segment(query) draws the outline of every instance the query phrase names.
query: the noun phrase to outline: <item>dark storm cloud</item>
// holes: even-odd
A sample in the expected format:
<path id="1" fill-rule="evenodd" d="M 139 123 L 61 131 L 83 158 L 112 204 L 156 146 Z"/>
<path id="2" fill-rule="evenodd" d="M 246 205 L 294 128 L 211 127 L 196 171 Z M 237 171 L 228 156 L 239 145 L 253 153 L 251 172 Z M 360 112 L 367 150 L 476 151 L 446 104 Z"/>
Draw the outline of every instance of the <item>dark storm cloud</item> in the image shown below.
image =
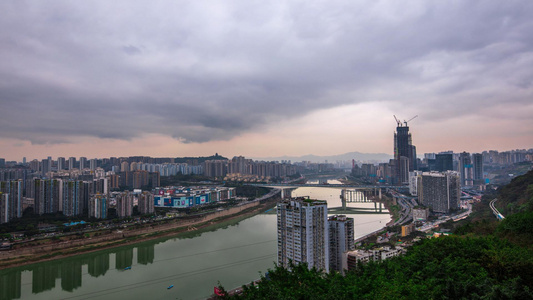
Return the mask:
<path id="1" fill-rule="evenodd" d="M 493 115 L 501 103 L 531 112 L 533 69 L 533 5 L 528 2 L 464 1 L 363 2 L 335 1 L 270 4 L 259 1 L 208 2 L 153 1 L 142 4 L 116 1 L 87 2 L 49 1 L 43 4 L 14 1 L 0 3 L 0 136 L 28 140 L 34 143 L 63 143 L 77 137 L 90 136 L 113 139 L 129 139 L 152 133 L 169 135 L 183 142 L 202 142 L 225 139 L 283 119 L 301 116 L 315 110 L 368 101 L 384 101 L 399 112 L 423 114 L 430 120 L 455 118 L 462 115 L 479 114 Z M 514 118 L 511 110 L 503 113 L 502 118 Z"/>

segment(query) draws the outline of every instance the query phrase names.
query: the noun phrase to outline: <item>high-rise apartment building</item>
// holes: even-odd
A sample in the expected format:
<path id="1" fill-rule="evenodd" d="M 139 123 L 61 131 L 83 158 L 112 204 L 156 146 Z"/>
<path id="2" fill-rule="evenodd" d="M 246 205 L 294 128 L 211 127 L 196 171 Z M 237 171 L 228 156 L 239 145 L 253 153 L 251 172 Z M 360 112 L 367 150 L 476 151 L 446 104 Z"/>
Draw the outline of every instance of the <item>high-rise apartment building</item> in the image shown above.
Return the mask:
<path id="1" fill-rule="evenodd" d="M 9 194 L 7 194 L 0 192 L 0 224 L 7 223 L 10 221 L 9 214 Z"/>
<path id="2" fill-rule="evenodd" d="M 41 162 L 41 175 L 42 177 L 46 177 L 48 173 L 52 171 L 52 161 L 51 157 L 48 157 L 48 159 L 43 159 Z"/>
<path id="3" fill-rule="evenodd" d="M 413 172 L 409 172 L 409 193 L 413 196 L 417 196 L 418 188 L 417 186 L 418 182 L 418 176 L 422 174 L 422 171 L 411 171 Z"/>
<path id="4" fill-rule="evenodd" d="M 460 203 L 461 189 L 459 173 L 452 171 L 448 171 L 443 173 L 437 172 L 424 172 L 418 176 L 418 195 L 419 203 L 429 208 L 433 211 L 439 213 L 447 213 L 458 208 Z"/>
<path id="5" fill-rule="evenodd" d="M 2 194 L 2 198 L 0 198 L 0 205 L 4 211 L 3 211 L 6 222 L 14 218 L 18 218 L 22 217 L 23 210 L 22 208 L 23 184 L 23 180 L 12 180 L 8 181 L 4 181 L 0 182 L 0 193 Z"/>
<path id="6" fill-rule="evenodd" d="M 278 244 L 278 264 L 287 268 L 290 260 L 296 264 L 303 263 L 307 263 L 309 268 L 315 267 L 324 271 L 329 272 L 329 233 L 327 219 L 327 202 L 323 201 L 311 200 L 303 198 L 295 198 L 284 200 L 278 203 L 277 210 Z"/>
<path id="7" fill-rule="evenodd" d="M 58 172 L 64 170 L 65 168 L 65 163 L 66 161 L 64 157 L 58 157 L 57 162 L 57 170 Z"/>
<path id="8" fill-rule="evenodd" d="M 82 170 L 86 168 L 87 168 L 87 158 L 85 157 L 80 157 L 79 162 L 79 169 Z"/>
<path id="9" fill-rule="evenodd" d="M 131 193 L 127 192 L 123 192 L 123 193 L 118 194 L 116 198 L 116 209 L 117 215 L 121 218 L 123 218 L 131 216 L 133 212 L 133 196 Z"/>
<path id="10" fill-rule="evenodd" d="M 89 204 L 88 213 L 89 217 L 93 217 L 99 219 L 103 219 L 107 218 L 107 212 L 108 206 L 107 199 L 106 195 L 97 194 L 90 197 Z"/>
<path id="11" fill-rule="evenodd" d="M 474 172 L 472 160 L 470 154 L 471 153 L 464 152 L 459 154 L 459 169 L 461 181 L 461 185 L 464 186 L 473 186 L 474 176 Z"/>
<path id="12" fill-rule="evenodd" d="M 52 213 L 57 213 L 60 209 L 60 202 L 62 190 L 61 187 L 61 180 L 52 179 L 44 180 L 38 179 L 33 180 L 34 196 L 34 212 L 37 214 Z"/>
<path id="13" fill-rule="evenodd" d="M 444 172 L 449 170 L 453 170 L 453 154 L 446 154 L 440 153 L 435 156 L 435 170 L 440 172 Z"/>
<path id="14" fill-rule="evenodd" d="M 68 180 L 70 181 L 62 181 L 62 193 L 61 198 L 62 207 L 61 209 L 64 215 L 69 216 L 75 216 L 79 215 L 83 213 L 83 207 L 81 199 L 82 195 L 83 187 L 83 181 Z"/>
<path id="15" fill-rule="evenodd" d="M 38 172 L 40 169 L 40 162 L 36 159 L 32 160 L 29 164 L 30 170 L 34 172 Z"/>
<path id="16" fill-rule="evenodd" d="M 224 177 L 227 173 L 227 160 L 208 160 L 204 162 L 204 174 L 209 177 Z"/>
<path id="17" fill-rule="evenodd" d="M 96 159 L 90 159 L 89 162 L 89 166 L 90 170 L 95 170 L 97 168 L 97 164 L 98 160 Z"/>
<path id="18" fill-rule="evenodd" d="M 75 168 L 76 166 L 76 158 L 74 157 L 69 157 L 69 161 L 68 159 L 69 165 L 69 170 L 71 170 Z"/>
<path id="19" fill-rule="evenodd" d="M 348 251 L 351 251 L 355 249 L 354 240 L 354 218 L 348 218 L 344 215 L 337 215 L 328 217 L 329 237 L 329 270 L 334 271 L 343 272 L 343 268 L 347 268 L 343 261 L 343 254 Z"/>
<path id="20" fill-rule="evenodd" d="M 144 192 L 139 195 L 138 200 L 138 209 L 141 214 L 150 214 L 154 213 L 154 196 L 152 193 L 148 192 Z"/>
<path id="21" fill-rule="evenodd" d="M 233 174 L 237 173 L 242 174 L 249 174 L 253 173 L 250 171 L 252 171 L 250 167 L 253 163 L 253 161 L 242 156 L 234 156 L 228 163 L 228 173 Z"/>
<path id="22" fill-rule="evenodd" d="M 482 184 L 483 182 L 483 171 L 484 173 L 483 166 L 483 158 L 482 154 L 478 153 L 474 153 L 473 155 L 472 153 L 473 169 L 473 179 L 475 184 Z"/>
<path id="23" fill-rule="evenodd" d="M 123 161 L 121 164 L 121 172 L 129 172 L 130 170 L 130 166 L 128 162 L 127 161 Z"/>

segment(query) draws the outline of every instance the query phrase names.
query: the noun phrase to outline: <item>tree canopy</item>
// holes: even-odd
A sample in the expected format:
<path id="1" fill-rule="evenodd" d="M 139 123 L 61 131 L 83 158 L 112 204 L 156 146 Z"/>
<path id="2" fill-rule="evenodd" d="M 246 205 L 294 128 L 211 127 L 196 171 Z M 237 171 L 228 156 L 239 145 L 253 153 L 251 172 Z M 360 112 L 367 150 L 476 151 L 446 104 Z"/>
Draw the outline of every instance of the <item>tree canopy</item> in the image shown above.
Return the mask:
<path id="1" fill-rule="evenodd" d="M 267 277 L 261 276 L 261 283 L 244 286 L 242 294 L 233 297 L 245 299 L 462 299 L 484 298 L 495 299 L 509 298 L 526 299 L 533 299 L 533 251 L 493 237 L 479 237 L 475 238 L 451 236 L 441 238 L 425 240 L 413 246 L 407 254 L 377 263 L 359 264 L 356 270 L 349 271 L 345 276 L 335 273 L 326 274 L 314 268 L 308 269 L 306 264 L 291 265 L 289 269 L 278 266 L 269 271 Z"/>

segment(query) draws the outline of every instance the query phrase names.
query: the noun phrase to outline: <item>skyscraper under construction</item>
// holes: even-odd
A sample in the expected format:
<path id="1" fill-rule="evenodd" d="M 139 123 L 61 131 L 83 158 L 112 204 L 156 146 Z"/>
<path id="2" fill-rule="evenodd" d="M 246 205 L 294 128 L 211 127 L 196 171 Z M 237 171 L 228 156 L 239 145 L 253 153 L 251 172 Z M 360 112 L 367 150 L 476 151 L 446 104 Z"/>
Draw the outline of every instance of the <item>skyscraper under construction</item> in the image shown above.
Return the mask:
<path id="1" fill-rule="evenodd" d="M 409 181 L 409 172 L 417 169 L 416 162 L 416 147 L 412 143 L 412 138 L 409 132 L 408 122 L 417 117 L 416 116 L 408 121 L 401 122 L 395 117 L 397 122 L 397 126 L 396 131 L 394 134 L 394 149 L 395 171 L 395 183 L 402 184 L 407 184 Z"/>

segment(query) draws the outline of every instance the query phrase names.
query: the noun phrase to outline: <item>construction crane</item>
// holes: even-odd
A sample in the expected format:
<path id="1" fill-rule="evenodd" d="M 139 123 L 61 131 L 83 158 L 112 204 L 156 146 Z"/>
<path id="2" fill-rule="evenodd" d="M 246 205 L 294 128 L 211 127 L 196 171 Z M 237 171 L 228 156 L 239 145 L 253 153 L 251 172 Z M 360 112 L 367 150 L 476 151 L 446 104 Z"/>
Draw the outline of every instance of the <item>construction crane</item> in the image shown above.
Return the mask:
<path id="1" fill-rule="evenodd" d="M 397 119 L 398 118 L 394 115 L 393 115 L 397 123 L 397 127 L 401 127 L 401 121 Z"/>
<path id="2" fill-rule="evenodd" d="M 404 120 L 405 127 L 407 127 L 408 122 L 409 122 L 418 117 L 418 115 L 416 115 L 407 121 Z"/>

